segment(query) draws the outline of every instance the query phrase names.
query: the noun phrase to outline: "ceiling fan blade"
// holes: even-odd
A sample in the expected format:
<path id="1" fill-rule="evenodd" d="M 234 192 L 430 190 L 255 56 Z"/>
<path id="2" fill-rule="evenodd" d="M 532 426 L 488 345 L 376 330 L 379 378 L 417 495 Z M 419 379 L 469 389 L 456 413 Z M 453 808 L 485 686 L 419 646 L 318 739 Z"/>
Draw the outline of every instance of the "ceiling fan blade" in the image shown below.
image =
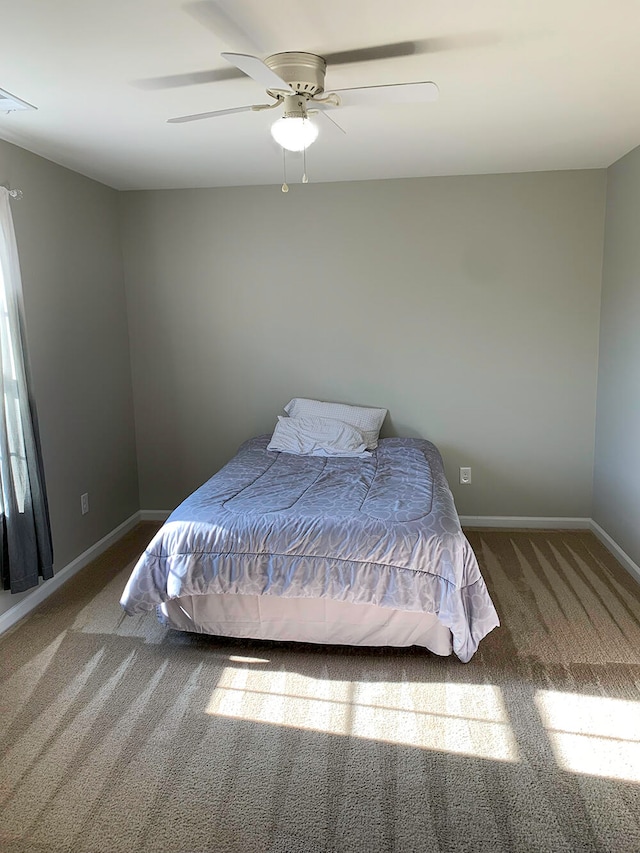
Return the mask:
<path id="1" fill-rule="evenodd" d="M 355 88 L 339 90 L 333 90 L 340 98 L 341 106 L 357 106 L 368 105 L 375 106 L 393 104 L 413 104 L 425 102 L 431 102 L 437 100 L 439 91 L 437 85 L 432 82 L 415 82 L 417 83 L 396 84 Z"/>
<path id="2" fill-rule="evenodd" d="M 496 45 L 514 40 L 511 35 L 507 36 L 502 32 L 491 30 L 461 33 L 448 36 L 447 35 L 432 37 L 415 42 L 415 54 L 428 54 L 444 52 L 454 50 L 472 50 L 478 48 L 492 47 Z M 515 38 L 516 43 L 522 40 L 519 36 Z"/>
<path id="3" fill-rule="evenodd" d="M 201 24 L 207 28 L 224 43 L 242 50 L 254 51 L 261 54 L 267 50 L 260 37 L 253 32 L 251 24 L 241 18 L 242 10 L 238 8 L 239 4 L 233 0 L 191 0 L 184 4 L 185 11 Z M 244 18 L 248 17 L 245 12 Z"/>
<path id="4" fill-rule="evenodd" d="M 343 51 L 323 55 L 330 66 L 425 54 L 438 53 L 444 51 L 492 46 L 505 40 L 504 35 L 496 31 L 485 31 L 447 36 L 440 36 L 424 39 L 392 43 L 370 47 Z"/>
<path id="5" fill-rule="evenodd" d="M 220 55 L 233 65 L 238 68 L 263 87 L 270 90 L 282 90 L 292 92 L 292 87 L 281 78 L 261 60 L 254 56 L 245 54 L 224 52 Z"/>
<path id="6" fill-rule="evenodd" d="M 350 50 L 323 55 L 328 65 L 332 66 L 335 65 L 348 64 L 413 55 L 420 52 L 418 45 L 421 43 L 410 41 L 386 44 L 372 47 Z"/>
<path id="7" fill-rule="evenodd" d="M 197 114 L 187 115 L 169 119 L 166 123 L 181 123 L 201 120 L 213 117 L 250 111 L 254 108 L 250 104 L 249 106 L 245 106 L 220 110 L 201 113 Z"/>
<path id="8" fill-rule="evenodd" d="M 212 69 L 144 79 L 133 81 L 131 85 L 144 90 L 162 90 L 215 82 L 222 82 L 227 80 L 242 79 L 245 75 L 238 69 L 228 68 Z"/>

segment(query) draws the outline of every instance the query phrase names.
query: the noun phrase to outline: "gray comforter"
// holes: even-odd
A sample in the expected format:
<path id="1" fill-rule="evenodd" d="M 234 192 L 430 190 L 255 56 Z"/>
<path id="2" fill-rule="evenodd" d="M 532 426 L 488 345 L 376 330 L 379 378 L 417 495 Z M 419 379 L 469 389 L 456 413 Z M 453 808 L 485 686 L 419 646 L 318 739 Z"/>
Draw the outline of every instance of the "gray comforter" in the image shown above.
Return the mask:
<path id="1" fill-rule="evenodd" d="M 170 516 L 137 563 L 120 601 L 128 614 L 146 611 L 171 598 L 211 593 L 252 594 L 292 597 L 322 597 L 434 614 L 452 631 L 454 652 L 464 663 L 470 660 L 482 638 L 500 623 L 472 550 L 461 529 L 438 449 L 428 441 L 405 438 L 384 438 L 369 459 L 310 457 L 267 451 L 269 435 L 248 440 L 230 462 L 187 499 Z"/>

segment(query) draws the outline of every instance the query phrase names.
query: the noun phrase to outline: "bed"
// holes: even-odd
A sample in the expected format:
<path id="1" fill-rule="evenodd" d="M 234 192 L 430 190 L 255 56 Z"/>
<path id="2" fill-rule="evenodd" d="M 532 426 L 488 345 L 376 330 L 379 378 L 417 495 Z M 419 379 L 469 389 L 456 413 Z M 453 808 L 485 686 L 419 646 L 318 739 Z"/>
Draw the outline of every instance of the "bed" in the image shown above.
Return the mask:
<path id="1" fill-rule="evenodd" d="M 173 629 L 225 636 L 367 646 L 421 646 L 439 655 L 455 654 L 464 663 L 471 659 L 483 637 L 500 623 L 471 547 L 461 528 L 439 451 L 430 441 L 412 438 L 364 439 L 364 444 L 344 455 L 302 453 L 273 449 L 276 432 L 245 441 L 234 458 L 179 506 L 159 530 L 135 566 L 120 602 L 129 615 L 156 609 L 160 621 Z"/>

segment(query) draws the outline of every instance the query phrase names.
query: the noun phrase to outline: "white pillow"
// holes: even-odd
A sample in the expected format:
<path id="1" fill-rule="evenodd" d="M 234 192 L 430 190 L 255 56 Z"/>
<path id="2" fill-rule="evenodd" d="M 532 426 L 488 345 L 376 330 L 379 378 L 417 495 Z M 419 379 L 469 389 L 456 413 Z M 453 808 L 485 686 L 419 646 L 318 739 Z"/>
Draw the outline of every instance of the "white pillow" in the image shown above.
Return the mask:
<path id="1" fill-rule="evenodd" d="M 345 404 L 325 402 L 302 398 L 294 398 L 284 407 L 284 411 L 291 417 L 312 417 L 330 418 L 350 424 L 362 432 L 368 450 L 377 448 L 379 432 L 388 410 L 380 408 L 364 407 Z"/>
<path id="2" fill-rule="evenodd" d="M 363 434 L 350 424 L 333 419 L 318 417 L 288 417 L 280 416 L 267 450 L 286 452 L 300 455 L 366 457 L 372 455 L 366 451 L 366 445 Z"/>

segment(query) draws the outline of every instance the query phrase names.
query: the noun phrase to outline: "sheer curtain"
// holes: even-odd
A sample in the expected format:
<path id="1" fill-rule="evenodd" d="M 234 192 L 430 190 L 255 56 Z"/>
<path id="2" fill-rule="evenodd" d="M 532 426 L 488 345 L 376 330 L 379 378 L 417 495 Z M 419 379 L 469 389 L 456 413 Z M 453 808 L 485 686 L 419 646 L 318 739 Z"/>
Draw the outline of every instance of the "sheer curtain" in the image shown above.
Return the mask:
<path id="1" fill-rule="evenodd" d="M 24 348 L 22 288 L 15 235 L 10 207 L 10 195 L 6 188 L 0 187 L 0 490 L 0 574 L 3 588 L 16 593 L 37 585 L 40 577 L 47 579 L 53 576 L 53 554 L 48 509 L 34 403 L 30 395 L 26 354 Z"/>

